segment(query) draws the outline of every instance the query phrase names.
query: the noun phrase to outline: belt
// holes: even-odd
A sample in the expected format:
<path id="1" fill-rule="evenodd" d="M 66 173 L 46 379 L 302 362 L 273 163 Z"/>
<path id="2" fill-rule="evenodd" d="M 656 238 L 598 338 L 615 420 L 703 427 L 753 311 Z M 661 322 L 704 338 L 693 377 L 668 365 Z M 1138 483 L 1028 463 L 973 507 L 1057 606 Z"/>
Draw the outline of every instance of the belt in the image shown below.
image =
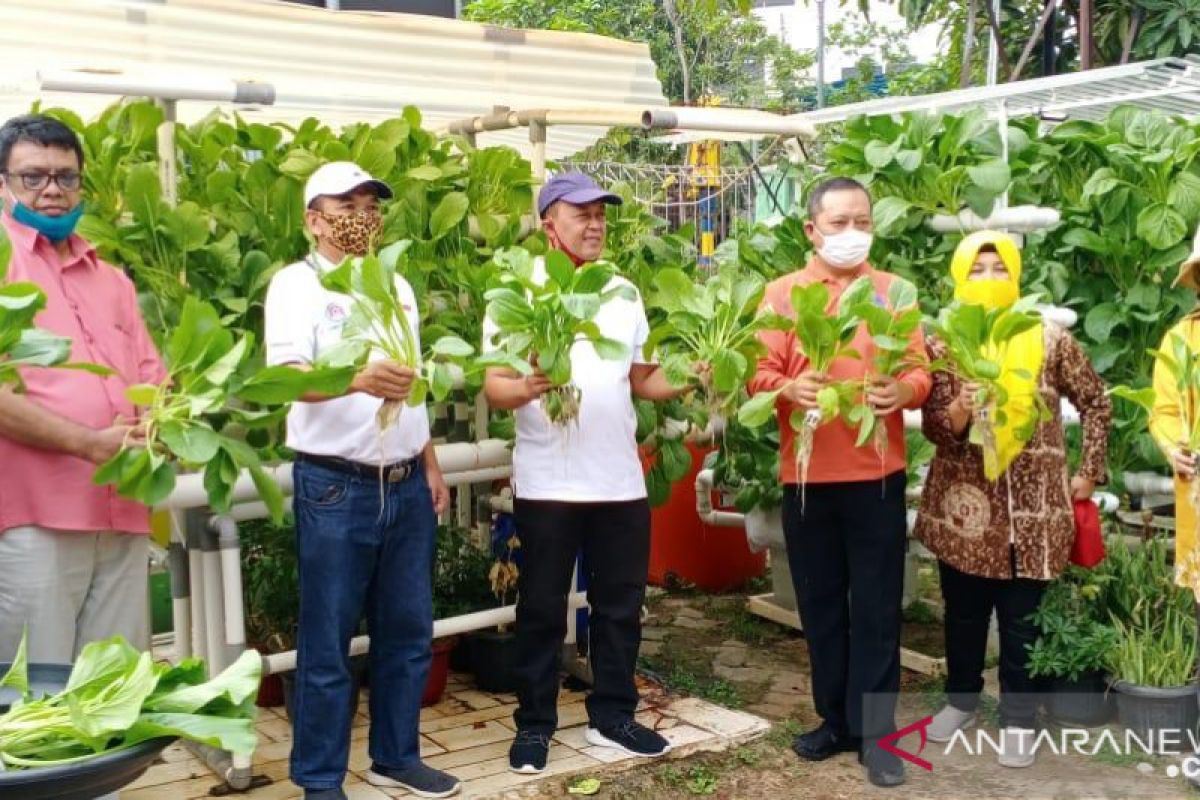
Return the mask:
<path id="1" fill-rule="evenodd" d="M 420 456 L 380 466 L 367 464 L 333 456 L 314 455 L 298 452 L 295 461 L 304 462 L 332 470 L 378 481 L 381 474 L 388 483 L 396 483 L 403 482 L 414 474 L 420 464 Z"/>

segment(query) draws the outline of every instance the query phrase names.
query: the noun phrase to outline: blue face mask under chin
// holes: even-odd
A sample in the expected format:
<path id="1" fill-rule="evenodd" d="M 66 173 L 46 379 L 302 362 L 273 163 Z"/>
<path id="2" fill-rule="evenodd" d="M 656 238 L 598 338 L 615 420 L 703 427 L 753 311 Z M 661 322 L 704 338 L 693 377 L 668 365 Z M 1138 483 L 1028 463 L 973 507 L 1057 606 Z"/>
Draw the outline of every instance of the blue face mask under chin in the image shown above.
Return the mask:
<path id="1" fill-rule="evenodd" d="M 68 212 L 59 216 L 50 216 L 33 210 L 14 198 L 11 198 L 11 213 L 14 220 L 39 232 L 52 242 L 58 243 L 66 239 L 71 235 L 83 213 L 84 207 L 82 202 L 78 204 Z"/>

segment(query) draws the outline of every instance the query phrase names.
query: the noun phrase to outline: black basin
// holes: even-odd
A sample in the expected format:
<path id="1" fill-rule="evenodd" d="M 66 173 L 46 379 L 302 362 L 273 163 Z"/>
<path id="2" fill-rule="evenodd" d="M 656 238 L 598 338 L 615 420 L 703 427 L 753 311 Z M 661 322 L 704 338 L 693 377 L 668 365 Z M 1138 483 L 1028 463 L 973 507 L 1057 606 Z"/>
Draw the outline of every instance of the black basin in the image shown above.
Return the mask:
<path id="1" fill-rule="evenodd" d="M 0 772 L 0 796 L 6 800 L 90 800 L 118 790 L 139 778 L 155 760 L 163 749 L 174 741 L 174 737 L 163 737 L 143 742 L 122 751 L 100 755 L 88 760 L 64 766 Z M 34 694 L 57 692 L 66 685 L 71 669 L 70 665 L 52 664 L 30 664 L 28 668 L 29 682 Z M 9 689 L 0 688 L 0 714 L 20 695 Z M 0 664 L 0 677 L 7 671 L 9 664 Z"/>

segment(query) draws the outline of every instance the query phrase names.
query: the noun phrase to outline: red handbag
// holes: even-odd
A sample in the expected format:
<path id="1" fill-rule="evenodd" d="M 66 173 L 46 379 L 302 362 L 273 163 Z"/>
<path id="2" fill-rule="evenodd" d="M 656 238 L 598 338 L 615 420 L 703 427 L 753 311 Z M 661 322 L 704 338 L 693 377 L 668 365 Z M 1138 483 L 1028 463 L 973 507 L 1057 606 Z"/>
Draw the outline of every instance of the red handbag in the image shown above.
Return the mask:
<path id="1" fill-rule="evenodd" d="M 1096 503 L 1089 499 L 1083 500 L 1073 500 L 1075 527 L 1075 536 L 1070 556 L 1071 563 L 1087 568 L 1093 568 L 1105 558 L 1105 547 L 1100 522 L 1099 509 Z"/>

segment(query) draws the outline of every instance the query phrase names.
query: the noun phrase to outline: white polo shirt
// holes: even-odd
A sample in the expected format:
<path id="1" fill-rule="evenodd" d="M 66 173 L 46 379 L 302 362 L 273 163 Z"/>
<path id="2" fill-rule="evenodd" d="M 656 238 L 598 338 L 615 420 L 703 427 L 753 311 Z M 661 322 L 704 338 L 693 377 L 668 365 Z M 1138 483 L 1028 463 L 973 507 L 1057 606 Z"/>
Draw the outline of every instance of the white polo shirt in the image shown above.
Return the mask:
<path id="1" fill-rule="evenodd" d="M 647 493 L 636 442 L 636 419 L 629 376 L 631 365 L 651 363 L 644 358 L 641 350 L 650 332 L 640 294 L 633 301 L 617 297 L 603 305 L 594 320 L 603 336 L 625 343 L 628 352 L 619 360 L 601 359 L 590 342 L 579 341 L 571 349 L 572 379 L 582 393 L 578 420 L 561 427 L 550 422 L 537 400 L 516 409 L 516 440 L 513 457 L 513 487 L 515 496 L 525 499 L 585 502 L 618 502 L 645 498 Z M 484 319 L 483 351 L 496 350 L 492 342 L 499 330 L 490 319 Z M 537 259 L 534 280 L 545 281 L 544 261 Z M 623 277 L 614 275 L 607 288 L 622 285 L 637 289 Z"/>
<path id="2" fill-rule="evenodd" d="M 384 401 L 358 392 L 322 402 L 294 402 L 287 418 L 287 445 L 297 451 L 313 455 L 333 456 L 373 465 L 404 460 L 420 454 L 431 437 L 426 406 L 404 407 L 396 424 L 385 432 L 381 446 L 375 415 Z M 316 270 L 329 271 L 337 266 L 315 252 L 306 259 L 283 268 L 271 280 L 265 303 L 266 356 L 268 365 L 311 364 L 342 339 L 342 329 L 351 312 L 352 300 L 349 296 L 323 288 Z M 395 281 L 412 330 L 400 334 L 411 336 L 420 348 L 418 311 L 413 289 L 399 274 Z"/>

